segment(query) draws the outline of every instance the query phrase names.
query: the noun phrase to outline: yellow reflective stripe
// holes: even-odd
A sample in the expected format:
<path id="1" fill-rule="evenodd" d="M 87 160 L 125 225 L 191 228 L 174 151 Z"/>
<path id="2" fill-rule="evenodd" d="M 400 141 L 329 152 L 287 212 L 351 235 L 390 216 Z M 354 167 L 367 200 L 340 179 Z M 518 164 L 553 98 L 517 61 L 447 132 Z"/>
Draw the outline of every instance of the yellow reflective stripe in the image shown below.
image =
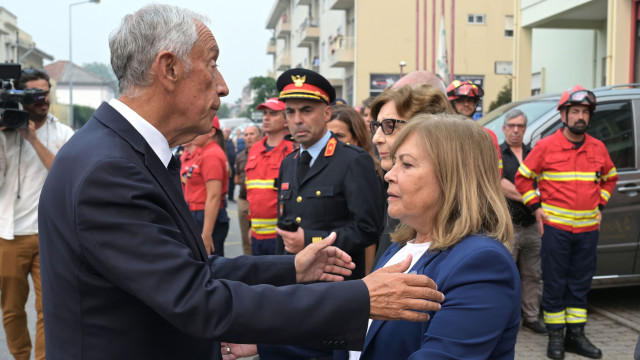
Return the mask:
<path id="1" fill-rule="evenodd" d="M 569 323 L 575 324 L 576 323 L 586 323 L 587 319 L 587 310 L 582 308 L 568 308 L 570 307 L 566 308 L 566 322 Z"/>
<path id="2" fill-rule="evenodd" d="M 263 235 L 274 234 L 276 233 L 276 228 L 275 226 L 269 227 L 257 228 L 252 226 L 252 230 L 257 234 Z"/>
<path id="3" fill-rule="evenodd" d="M 593 181 L 597 180 L 595 172 L 545 172 L 547 171 L 541 173 L 538 179 L 540 180 L 557 181 Z"/>
<path id="4" fill-rule="evenodd" d="M 270 225 L 273 226 L 277 224 L 277 218 L 269 218 L 265 219 L 259 218 L 252 218 L 251 221 L 252 225 L 255 224 L 255 225 L 268 226 Z"/>
<path id="5" fill-rule="evenodd" d="M 608 201 L 611 196 L 611 194 L 607 191 L 603 189 L 601 189 L 601 196 L 604 200 Z"/>
<path id="6" fill-rule="evenodd" d="M 532 171 L 523 163 L 522 163 L 519 168 L 518 171 L 520 174 L 526 178 L 530 178 L 529 179 L 537 177 L 537 175 Z"/>
<path id="7" fill-rule="evenodd" d="M 576 219 L 576 220 L 593 218 L 598 216 L 598 208 L 591 210 L 576 210 L 563 208 L 543 202 L 541 204 L 543 208 L 547 214 L 553 214 L 569 219 Z"/>
<path id="8" fill-rule="evenodd" d="M 608 174 L 602 176 L 602 179 L 606 181 L 609 178 L 615 176 L 617 176 L 617 171 L 615 167 L 613 167 L 609 172 Z"/>
<path id="9" fill-rule="evenodd" d="M 261 179 L 255 179 L 253 180 L 247 180 L 246 183 L 246 188 L 249 189 L 273 189 L 274 185 L 275 184 L 274 179 L 267 180 Z"/>
<path id="10" fill-rule="evenodd" d="M 599 224 L 597 218 L 595 219 L 575 220 L 561 217 L 549 214 L 547 214 L 549 222 L 554 223 L 561 224 L 574 227 L 587 227 Z"/>
<path id="11" fill-rule="evenodd" d="M 276 229 L 277 222 L 277 218 L 269 218 L 265 219 L 259 218 L 251 218 L 251 227 L 253 231 L 257 234 L 266 235 L 275 233 Z"/>
<path id="12" fill-rule="evenodd" d="M 503 169 L 503 163 L 502 159 L 499 159 L 498 165 L 499 167 L 499 169 Z"/>
<path id="13" fill-rule="evenodd" d="M 525 205 L 536 197 L 537 197 L 537 194 L 535 190 L 531 190 L 522 195 L 523 202 Z"/>
<path id="14" fill-rule="evenodd" d="M 558 312 L 554 313 L 543 311 L 544 321 L 547 324 L 565 324 L 565 311 Z"/>

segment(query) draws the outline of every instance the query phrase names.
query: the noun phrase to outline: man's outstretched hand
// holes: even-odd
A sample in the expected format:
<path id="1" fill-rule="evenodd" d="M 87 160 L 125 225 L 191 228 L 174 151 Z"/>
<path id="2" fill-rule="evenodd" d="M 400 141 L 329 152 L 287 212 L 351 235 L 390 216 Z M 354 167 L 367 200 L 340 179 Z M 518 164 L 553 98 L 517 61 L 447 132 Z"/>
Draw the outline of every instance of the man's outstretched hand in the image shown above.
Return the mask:
<path id="1" fill-rule="evenodd" d="M 334 246 L 330 246 L 336 240 L 336 233 L 332 232 L 329 236 L 320 241 L 307 246 L 295 256 L 296 279 L 298 283 L 304 283 L 316 281 L 343 281 L 345 276 L 351 275 L 351 270 L 356 268 L 350 256 L 345 252 Z"/>
<path id="2" fill-rule="evenodd" d="M 411 274 L 404 274 L 404 271 L 408 270 L 411 263 L 411 254 L 400 263 L 380 269 L 363 278 L 370 295 L 370 318 L 376 320 L 392 320 L 423 321 L 429 320 L 429 315 L 423 312 L 430 311 L 438 311 L 441 307 L 440 303 L 444 301 L 444 295 L 438 291 L 435 282 L 425 275 Z"/>

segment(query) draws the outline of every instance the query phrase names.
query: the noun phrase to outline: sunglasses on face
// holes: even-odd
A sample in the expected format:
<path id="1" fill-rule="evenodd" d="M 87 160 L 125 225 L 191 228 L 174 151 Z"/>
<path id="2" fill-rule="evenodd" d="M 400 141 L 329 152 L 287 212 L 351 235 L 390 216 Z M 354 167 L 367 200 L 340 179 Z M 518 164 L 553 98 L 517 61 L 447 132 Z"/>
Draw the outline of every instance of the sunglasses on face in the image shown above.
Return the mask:
<path id="1" fill-rule="evenodd" d="M 403 124 L 408 122 L 404 120 L 392 119 L 384 119 L 380 122 L 376 121 L 371 121 L 370 124 L 371 133 L 374 134 L 380 127 L 384 135 L 391 135 L 393 132 L 397 123 Z"/>

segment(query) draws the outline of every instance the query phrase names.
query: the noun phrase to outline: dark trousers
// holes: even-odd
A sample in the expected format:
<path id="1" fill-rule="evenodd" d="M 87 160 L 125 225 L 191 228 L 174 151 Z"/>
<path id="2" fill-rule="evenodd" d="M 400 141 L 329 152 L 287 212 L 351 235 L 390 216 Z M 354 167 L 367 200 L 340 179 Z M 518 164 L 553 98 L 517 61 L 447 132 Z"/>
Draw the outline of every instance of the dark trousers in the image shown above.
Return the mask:
<path id="1" fill-rule="evenodd" d="M 234 200 L 234 196 L 235 186 L 236 186 L 235 181 L 234 182 L 236 172 L 234 166 L 231 166 L 230 177 L 228 180 L 228 191 L 227 195 L 229 200 Z"/>
<path id="2" fill-rule="evenodd" d="M 253 256 L 266 255 L 275 255 L 276 238 L 264 239 L 261 240 L 257 239 L 253 236 L 251 236 L 251 240 L 252 254 Z"/>
<path id="3" fill-rule="evenodd" d="M 212 255 L 224 256 L 224 243 L 226 239 L 229 229 L 229 219 L 227 215 L 226 208 L 226 203 L 224 208 L 219 209 L 218 215 L 216 220 L 212 234 L 213 241 L 214 245 L 214 251 Z M 204 223 L 204 210 L 198 210 L 194 211 L 190 211 L 196 223 L 199 230 L 202 230 Z"/>
<path id="4" fill-rule="evenodd" d="M 564 311 L 567 307 L 587 309 L 587 294 L 590 289 L 592 278 L 596 269 L 596 251 L 599 232 L 595 231 L 575 234 L 568 231 L 560 230 L 544 224 L 544 234 L 542 238 L 541 259 L 543 285 L 542 306 L 545 312 L 554 313 Z M 562 324 L 547 324 L 547 328 L 554 329 L 564 328 Z"/>

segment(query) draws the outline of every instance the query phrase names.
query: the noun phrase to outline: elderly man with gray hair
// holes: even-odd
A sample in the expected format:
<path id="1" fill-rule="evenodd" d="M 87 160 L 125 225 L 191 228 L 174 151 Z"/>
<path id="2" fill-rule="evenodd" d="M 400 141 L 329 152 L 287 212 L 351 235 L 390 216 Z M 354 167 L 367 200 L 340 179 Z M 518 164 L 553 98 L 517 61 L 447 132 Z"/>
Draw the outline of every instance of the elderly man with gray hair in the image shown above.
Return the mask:
<path id="1" fill-rule="evenodd" d="M 502 130 L 505 136 L 505 141 L 500 147 L 503 163 L 503 177 L 501 181 L 501 187 L 506 197 L 514 226 L 515 239 L 512 254 L 518 266 L 522 283 L 522 308 L 523 326 L 530 329 L 536 333 L 543 334 L 548 332 L 538 320 L 542 290 L 540 256 L 541 239 L 537 230 L 535 217 L 529 208 L 522 203 L 522 197 L 515 187 L 515 176 L 521 163 L 526 157 L 532 148 L 522 143 L 527 124 L 527 117 L 523 112 L 517 109 L 512 109 L 505 114 Z"/>
<path id="2" fill-rule="evenodd" d="M 220 342 L 305 345 L 325 349 L 362 349 L 369 319 L 425 321 L 439 309 L 445 295 L 435 290 L 436 284 L 424 275 L 407 274 L 411 257 L 394 267 L 382 269 L 360 280 L 342 281 L 355 267 L 350 256 L 332 245 L 336 233 L 307 246 L 295 256 L 241 256 L 231 259 L 218 256 L 208 257 L 199 231 L 181 192 L 178 164 L 170 148 L 190 141 L 200 134 L 211 134 L 212 120 L 229 90 L 217 64 L 221 49 L 202 15 L 176 6 L 151 4 L 124 18 L 120 27 L 110 35 L 111 63 L 119 82 L 120 96 L 100 106 L 85 126 L 60 149 L 45 182 L 39 204 L 39 220 L 43 307 L 47 359 L 118 359 L 193 360 L 232 359 L 249 355 L 242 348 Z"/>

